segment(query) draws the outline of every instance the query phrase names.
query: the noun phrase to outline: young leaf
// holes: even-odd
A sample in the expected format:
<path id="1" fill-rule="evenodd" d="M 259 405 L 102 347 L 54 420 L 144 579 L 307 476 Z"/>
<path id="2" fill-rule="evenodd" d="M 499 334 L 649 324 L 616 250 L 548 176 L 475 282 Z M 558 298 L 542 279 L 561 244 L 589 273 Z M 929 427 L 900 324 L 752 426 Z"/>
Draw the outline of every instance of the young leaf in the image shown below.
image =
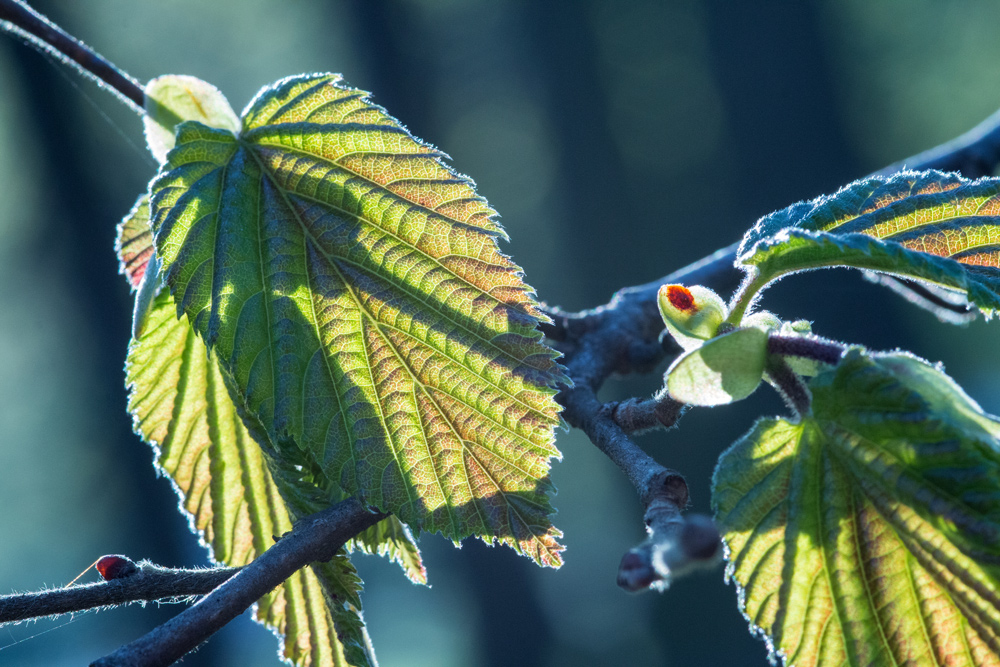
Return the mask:
<path id="1" fill-rule="evenodd" d="M 685 350 L 697 349 L 705 340 L 712 339 L 727 316 L 726 304 L 714 291 L 699 285 L 688 287 L 676 284 L 662 286 L 658 293 L 658 307 L 667 330 L 679 345 Z"/>
<path id="2" fill-rule="evenodd" d="M 192 120 L 236 134 L 240 131 L 240 120 L 220 91 L 209 83 L 188 75 L 164 75 L 151 80 L 145 87 L 145 114 L 143 118 L 147 144 L 151 152 L 160 164 L 165 163 L 167 154 L 175 145 L 175 127 L 182 122 Z"/>
<path id="3" fill-rule="evenodd" d="M 240 136 L 191 122 L 179 125 L 176 146 L 150 190 L 157 251 L 175 299 L 216 354 L 252 416 L 262 424 L 284 469 L 303 468 L 307 480 L 336 496 L 350 494 L 417 527 L 460 539 L 471 534 L 498 540 L 547 565 L 560 565 L 558 531 L 550 525 L 548 459 L 557 455 L 552 433 L 558 422 L 554 385 L 566 379 L 535 326 L 542 317 L 518 267 L 496 249 L 496 236 L 503 236 L 492 209 L 474 192 L 471 182 L 445 167 L 442 154 L 417 140 L 360 91 L 344 87 L 335 75 L 306 75 L 283 80 L 259 93 L 244 112 Z"/>
<path id="4" fill-rule="evenodd" d="M 130 396 L 129 408 L 134 416 L 136 432 L 154 447 L 157 466 L 172 480 L 194 529 L 201 534 L 216 561 L 234 566 L 246 564 L 268 548 L 278 536 L 292 529 L 292 520 L 266 465 L 264 456 L 237 415 L 216 362 L 185 319 L 177 319 L 174 301 L 165 290 L 155 300 L 144 335 L 131 343 L 126 367 Z M 296 665 L 371 665 L 367 637 L 358 613 L 360 582 L 343 550 L 333 561 L 302 570 L 257 603 L 257 619 L 284 636 L 284 656 Z"/>
<path id="5" fill-rule="evenodd" d="M 682 355 L 672 364 L 666 374 L 666 386 L 671 397 L 683 403 L 701 406 L 721 405 L 744 399 L 754 392 L 762 380 L 767 354 L 767 331 L 754 327 L 736 330 L 710 340 Z"/>
<path id="6" fill-rule="evenodd" d="M 133 291 L 138 289 L 141 283 L 150 258 L 154 251 L 152 235 L 149 222 L 149 200 L 148 195 L 143 194 L 118 226 L 115 247 L 116 255 L 119 259 L 119 270 L 128 280 Z"/>
<path id="7" fill-rule="evenodd" d="M 787 273 L 823 267 L 847 266 L 912 278 L 966 293 L 967 299 L 989 317 L 1000 309 L 1000 178 L 984 178 L 972 182 L 954 174 L 930 171 L 900 173 L 890 177 L 873 177 L 850 184 L 833 195 L 799 203 L 761 219 L 747 234 L 738 253 L 738 265 L 750 268 L 754 292 Z"/>
<path id="8" fill-rule="evenodd" d="M 1000 447 L 997 420 L 984 414 L 941 370 L 905 354 L 872 356 L 852 349 L 837 367 L 821 374 L 810 383 L 813 414 L 795 422 L 765 419 L 721 457 L 714 479 L 713 502 L 728 551 L 728 573 L 738 582 L 742 611 L 788 665 L 824 667 L 828 665 L 1000 665 Z"/>

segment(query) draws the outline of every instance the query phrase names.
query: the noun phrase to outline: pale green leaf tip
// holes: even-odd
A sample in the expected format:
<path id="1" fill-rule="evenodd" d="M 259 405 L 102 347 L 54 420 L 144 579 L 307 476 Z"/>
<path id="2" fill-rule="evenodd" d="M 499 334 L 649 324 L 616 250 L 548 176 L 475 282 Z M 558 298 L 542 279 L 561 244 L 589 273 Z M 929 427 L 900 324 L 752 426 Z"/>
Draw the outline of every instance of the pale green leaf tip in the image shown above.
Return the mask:
<path id="1" fill-rule="evenodd" d="M 175 127 L 185 121 L 196 121 L 215 128 L 238 134 L 241 128 L 241 122 L 224 96 L 216 87 L 195 77 L 186 75 L 164 75 L 150 80 L 145 87 L 145 104 L 144 129 L 148 148 L 160 164 L 165 164 L 167 153 L 175 146 Z"/>

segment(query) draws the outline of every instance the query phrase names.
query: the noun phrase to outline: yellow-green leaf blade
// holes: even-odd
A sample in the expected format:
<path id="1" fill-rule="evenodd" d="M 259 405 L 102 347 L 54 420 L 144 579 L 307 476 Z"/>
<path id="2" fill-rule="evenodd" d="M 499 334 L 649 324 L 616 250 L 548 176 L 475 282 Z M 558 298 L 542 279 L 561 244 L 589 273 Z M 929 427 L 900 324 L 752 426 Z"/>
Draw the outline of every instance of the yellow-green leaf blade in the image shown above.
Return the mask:
<path id="1" fill-rule="evenodd" d="M 348 547 L 357 549 L 365 553 L 384 556 L 398 563 L 408 578 L 415 583 L 427 585 L 427 573 L 414 538 L 409 528 L 392 515 L 361 533 L 349 543 Z"/>
<path id="2" fill-rule="evenodd" d="M 154 446 L 157 466 L 172 480 L 194 529 L 200 533 L 216 561 L 234 566 L 244 565 L 272 545 L 275 538 L 292 529 L 292 520 L 267 468 L 263 453 L 250 436 L 232 404 L 216 362 L 185 319 L 177 319 L 172 297 L 164 291 L 156 300 L 143 336 L 130 345 L 127 368 L 131 410 L 139 436 Z M 257 603 L 257 619 L 283 635 L 285 657 L 297 665 L 368 665 L 367 640 L 358 614 L 360 582 L 343 551 L 331 562 L 298 572 Z"/>
<path id="3" fill-rule="evenodd" d="M 993 432 L 998 421 L 986 415 L 939 370 L 907 355 L 869 356 L 854 350 L 835 368 L 812 380 L 813 414 L 796 423 L 765 419 L 721 457 L 714 481 L 713 502 L 728 550 L 729 574 L 738 582 L 743 612 L 789 665 L 1000 665 L 1000 446 Z"/>
<path id="4" fill-rule="evenodd" d="M 437 151 L 416 140 L 362 92 L 342 86 L 334 75 L 313 75 L 286 79 L 261 92 L 243 113 L 243 134 L 238 138 L 194 124 L 180 125 L 177 147 L 152 188 L 153 222 L 168 284 L 195 327 L 217 353 L 253 417 L 261 422 L 282 466 L 308 468 L 315 484 L 335 495 L 351 493 L 415 526 L 457 539 L 470 535 L 503 541 L 544 564 L 559 565 L 558 531 L 550 525 L 548 460 L 557 454 L 552 435 L 558 420 L 553 386 L 565 376 L 535 327 L 541 316 L 517 266 L 497 250 L 496 237 L 502 234 L 493 212 L 466 179 L 449 170 Z"/>

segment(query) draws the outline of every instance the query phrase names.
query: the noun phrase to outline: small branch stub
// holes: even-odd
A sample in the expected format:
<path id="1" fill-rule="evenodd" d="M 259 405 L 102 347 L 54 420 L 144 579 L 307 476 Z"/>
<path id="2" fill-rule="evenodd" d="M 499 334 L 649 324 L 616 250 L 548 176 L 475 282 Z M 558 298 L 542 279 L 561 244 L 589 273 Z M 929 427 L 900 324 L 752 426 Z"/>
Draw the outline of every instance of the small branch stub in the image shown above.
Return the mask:
<path id="1" fill-rule="evenodd" d="M 644 399 L 632 398 L 619 402 L 606 405 L 612 419 L 626 434 L 639 434 L 653 429 L 673 427 L 681 415 L 685 405 L 673 399 L 664 391 L 651 399 Z"/>
<path id="2" fill-rule="evenodd" d="M 683 516 L 680 511 L 687 505 L 688 493 L 686 482 L 675 472 L 665 470 L 653 478 L 643 499 L 647 507 L 644 518 L 649 536 L 645 541 L 625 554 L 620 564 L 617 581 L 619 586 L 632 593 L 652 588 L 663 592 L 676 579 L 697 570 L 713 567 L 721 560 L 721 538 L 717 528 L 709 517 L 695 514 Z"/>

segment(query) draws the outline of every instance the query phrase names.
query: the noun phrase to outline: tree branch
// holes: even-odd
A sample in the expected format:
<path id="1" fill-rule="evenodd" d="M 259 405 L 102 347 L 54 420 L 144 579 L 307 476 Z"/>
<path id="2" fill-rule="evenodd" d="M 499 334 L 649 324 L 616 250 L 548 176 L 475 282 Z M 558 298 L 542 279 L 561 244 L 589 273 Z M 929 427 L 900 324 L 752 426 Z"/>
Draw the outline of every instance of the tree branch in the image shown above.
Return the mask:
<path id="1" fill-rule="evenodd" d="M 385 514 L 370 512 L 357 499 L 349 498 L 332 507 L 304 518 L 296 523 L 293 529 L 251 563 L 241 568 L 175 569 L 141 561 L 133 574 L 130 567 L 122 570 L 126 574 L 107 581 L 25 594 L 15 594 L 0 597 L 0 624 L 91 609 L 98 609 L 139 601 L 173 602 L 200 595 L 207 596 L 191 607 L 138 640 L 93 663 L 97 665 L 169 665 L 194 648 L 308 563 L 329 561 L 346 541 L 384 518 Z"/>
<path id="2" fill-rule="evenodd" d="M 143 114 L 145 96 L 142 86 L 133 78 L 98 54 L 87 45 L 67 33 L 57 25 L 22 1 L 18 0 L 0 0 L 0 29 L 19 35 L 39 50 L 52 55 L 115 94 L 136 112 Z"/>
<path id="3" fill-rule="evenodd" d="M 146 561 L 138 563 L 138 571 L 132 575 L 90 584 L 69 586 L 40 592 L 0 596 L 0 624 L 14 623 L 29 619 L 108 607 L 135 602 L 162 602 L 179 601 L 189 597 L 207 594 L 234 575 L 240 568 L 182 569 L 165 568 Z"/>
<path id="4" fill-rule="evenodd" d="M 304 518 L 295 524 L 295 528 L 251 563 L 244 567 L 197 603 L 137 640 L 94 662 L 92 666 L 109 667 L 148 667 L 169 665 L 196 647 L 297 571 L 310 563 L 330 560 L 349 539 L 388 515 L 368 511 L 356 498 L 349 498 L 325 510 Z"/>

